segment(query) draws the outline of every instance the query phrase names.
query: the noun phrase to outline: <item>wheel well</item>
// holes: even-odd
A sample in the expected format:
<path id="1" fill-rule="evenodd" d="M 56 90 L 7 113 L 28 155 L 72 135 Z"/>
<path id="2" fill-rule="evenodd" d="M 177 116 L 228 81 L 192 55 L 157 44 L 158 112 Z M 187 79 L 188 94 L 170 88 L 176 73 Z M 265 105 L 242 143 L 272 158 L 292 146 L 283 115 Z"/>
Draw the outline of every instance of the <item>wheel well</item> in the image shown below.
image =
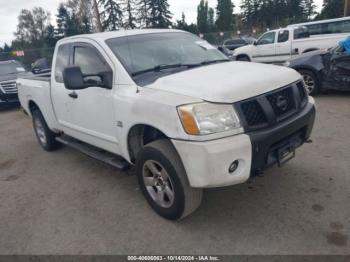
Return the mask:
<path id="1" fill-rule="evenodd" d="M 33 111 L 37 109 L 40 110 L 38 106 L 35 102 L 31 100 L 30 102 L 29 100 L 29 106 L 28 107 L 31 114 L 33 113 Z"/>
<path id="2" fill-rule="evenodd" d="M 237 56 L 237 60 L 240 58 L 244 58 L 245 57 L 249 59 L 249 62 L 251 60 L 249 56 L 245 54 L 241 54 Z"/>
<path id="3" fill-rule="evenodd" d="M 166 138 L 168 137 L 162 132 L 156 128 L 153 127 L 148 125 L 136 125 L 130 129 L 128 136 L 128 148 L 130 159 L 133 163 L 135 162 L 138 152 L 146 145 L 150 143 L 159 139 Z"/>

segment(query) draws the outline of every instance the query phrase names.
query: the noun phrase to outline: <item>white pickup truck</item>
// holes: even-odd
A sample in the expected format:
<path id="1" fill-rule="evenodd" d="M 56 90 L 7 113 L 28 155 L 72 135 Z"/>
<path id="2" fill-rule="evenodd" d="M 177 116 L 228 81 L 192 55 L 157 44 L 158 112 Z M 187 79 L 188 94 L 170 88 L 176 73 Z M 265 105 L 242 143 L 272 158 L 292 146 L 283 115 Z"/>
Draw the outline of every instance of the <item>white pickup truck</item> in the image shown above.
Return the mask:
<path id="1" fill-rule="evenodd" d="M 282 164 L 294 156 L 296 148 L 309 141 L 315 117 L 314 99 L 307 95 L 301 76 L 294 70 L 277 66 L 230 61 L 223 54 L 196 36 L 183 31 L 171 30 L 137 30 L 76 36 L 60 40 L 55 50 L 51 77 L 30 75 L 18 79 L 19 96 L 22 107 L 32 117 L 34 129 L 40 145 L 47 151 L 58 149 L 61 144 L 70 146 L 92 157 L 124 170 L 134 166 L 140 187 L 150 205 L 160 215 L 173 221 L 182 218 L 193 212 L 201 202 L 203 188 L 220 187 L 243 183 L 272 164 Z"/>
<path id="2" fill-rule="evenodd" d="M 286 28 L 269 31 L 262 35 L 254 44 L 242 47 L 239 48 L 233 51 L 233 56 L 235 60 L 242 61 L 246 61 L 281 64 L 298 55 L 312 51 L 330 48 L 338 44 L 342 40 L 346 39 L 350 33 L 341 33 L 335 34 L 310 36 L 307 27 L 300 26 L 296 27 L 291 26 Z"/>

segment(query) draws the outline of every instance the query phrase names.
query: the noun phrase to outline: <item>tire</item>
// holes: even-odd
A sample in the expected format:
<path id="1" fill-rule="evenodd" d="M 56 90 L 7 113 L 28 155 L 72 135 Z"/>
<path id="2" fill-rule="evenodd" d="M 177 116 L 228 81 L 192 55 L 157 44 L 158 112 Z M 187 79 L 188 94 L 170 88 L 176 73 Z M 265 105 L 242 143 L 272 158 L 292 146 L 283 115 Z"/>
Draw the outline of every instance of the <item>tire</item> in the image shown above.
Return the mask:
<path id="1" fill-rule="evenodd" d="M 236 60 L 239 61 L 247 62 L 251 62 L 251 61 L 249 57 L 245 55 L 240 55 L 242 56 L 238 56 Z"/>
<path id="2" fill-rule="evenodd" d="M 200 205 L 202 198 L 202 189 L 191 188 L 188 181 L 186 172 L 178 154 L 171 142 L 166 139 L 161 139 L 146 145 L 139 153 L 136 162 L 136 173 L 140 187 L 146 199 L 155 212 L 164 218 L 171 220 L 179 220 L 193 213 Z"/>
<path id="3" fill-rule="evenodd" d="M 320 86 L 320 82 L 315 73 L 309 70 L 298 70 L 298 71 L 302 76 L 303 77 L 306 89 L 309 95 L 315 96 L 319 94 L 321 90 Z"/>
<path id="4" fill-rule="evenodd" d="M 33 126 L 35 133 L 39 143 L 43 149 L 50 152 L 55 150 L 59 148 L 61 145 L 56 139 L 57 134 L 56 134 L 50 130 L 40 110 L 37 109 L 32 112 L 32 116 Z"/>

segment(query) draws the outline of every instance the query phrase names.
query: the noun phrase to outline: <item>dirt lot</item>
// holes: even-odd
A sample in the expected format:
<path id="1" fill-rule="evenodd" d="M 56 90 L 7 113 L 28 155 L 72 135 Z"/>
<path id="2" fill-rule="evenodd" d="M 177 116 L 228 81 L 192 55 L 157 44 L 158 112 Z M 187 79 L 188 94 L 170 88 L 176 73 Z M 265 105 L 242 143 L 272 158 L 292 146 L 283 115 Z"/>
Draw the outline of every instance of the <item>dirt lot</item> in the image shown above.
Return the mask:
<path id="1" fill-rule="evenodd" d="M 0 110 L 0 254 L 192 254 L 350 254 L 350 94 L 332 93 L 317 98 L 318 116 L 313 137 L 314 143 L 303 147 L 297 153 L 297 157 L 281 169 L 273 168 L 266 172 L 264 177 L 254 179 L 247 184 L 228 188 L 206 190 L 202 206 L 194 215 L 178 223 L 166 221 L 156 215 L 148 206 L 138 188 L 135 177 L 116 171 L 67 147 L 53 153 L 46 153 L 39 146 L 32 131 L 31 120 L 19 110 Z"/>

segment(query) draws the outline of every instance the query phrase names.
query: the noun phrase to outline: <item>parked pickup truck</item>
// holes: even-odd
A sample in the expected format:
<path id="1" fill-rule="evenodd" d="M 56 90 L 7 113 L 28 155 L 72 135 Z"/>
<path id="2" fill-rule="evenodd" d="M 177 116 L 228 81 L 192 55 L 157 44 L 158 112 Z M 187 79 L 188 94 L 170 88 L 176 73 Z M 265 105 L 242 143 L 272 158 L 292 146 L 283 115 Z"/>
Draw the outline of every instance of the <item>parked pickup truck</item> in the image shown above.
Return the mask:
<path id="1" fill-rule="evenodd" d="M 0 108 L 11 106 L 18 106 L 19 102 L 17 92 L 16 80 L 19 74 L 26 71 L 25 70 L 20 62 L 19 62 L 12 60 L 8 60 L 10 61 L 4 61 L 0 62 Z"/>
<path id="2" fill-rule="evenodd" d="M 248 61 L 279 64 L 285 62 L 298 55 L 312 51 L 330 48 L 334 46 L 340 41 L 345 39 L 349 34 L 344 33 L 324 35 L 320 35 L 310 36 L 307 27 L 300 26 L 302 27 L 286 27 L 288 28 L 274 30 L 267 32 L 260 37 L 254 44 L 238 48 L 233 53 L 234 59 L 241 61 Z"/>
<path id="3" fill-rule="evenodd" d="M 55 50 L 51 77 L 33 76 L 22 77 L 18 80 L 20 100 L 23 108 L 32 118 L 35 132 L 41 146 L 48 151 L 56 150 L 62 144 L 68 145 L 92 157 L 124 170 L 134 166 L 140 187 L 150 205 L 159 215 L 172 220 L 183 218 L 193 212 L 201 202 L 203 188 L 221 187 L 243 183 L 272 164 L 282 164 L 294 156 L 296 148 L 309 141 L 315 117 L 314 99 L 307 95 L 300 73 L 288 68 L 268 65 L 230 61 L 222 53 L 198 37 L 186 32 L 174 30 L 136 30 L 76 36 L 60 40 Z"/>

